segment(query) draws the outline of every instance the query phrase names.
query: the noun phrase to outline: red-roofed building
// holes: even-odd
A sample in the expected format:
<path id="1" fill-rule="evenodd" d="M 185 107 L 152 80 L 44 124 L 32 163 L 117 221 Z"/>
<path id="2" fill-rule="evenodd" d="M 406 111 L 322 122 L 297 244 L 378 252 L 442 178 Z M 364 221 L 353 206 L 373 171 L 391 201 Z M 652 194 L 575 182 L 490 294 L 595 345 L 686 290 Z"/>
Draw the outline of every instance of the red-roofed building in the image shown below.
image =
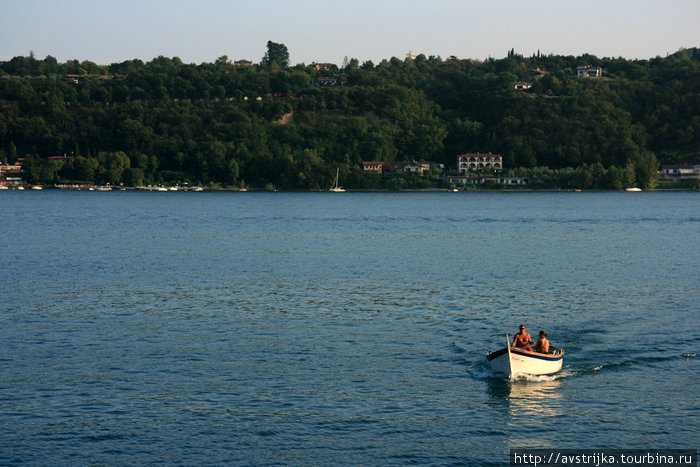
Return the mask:
<path id="1" fill-rule="evenodd" d="M 383 171 L 383 162 L 371 161 L 365 161 L 367 162 L 363 162 L 363 171 L 375 172 L 381 174 Z"/>
<path id="2" fill-rule="evenodd" d="M 23 182 L 22 178 L 19 176 L 22 172 L 22 166 L 18 163 L 14 165 L 6 164 L 0 164 L 0 186 L 7 187 L 15 187 L 22 186 Z"/>

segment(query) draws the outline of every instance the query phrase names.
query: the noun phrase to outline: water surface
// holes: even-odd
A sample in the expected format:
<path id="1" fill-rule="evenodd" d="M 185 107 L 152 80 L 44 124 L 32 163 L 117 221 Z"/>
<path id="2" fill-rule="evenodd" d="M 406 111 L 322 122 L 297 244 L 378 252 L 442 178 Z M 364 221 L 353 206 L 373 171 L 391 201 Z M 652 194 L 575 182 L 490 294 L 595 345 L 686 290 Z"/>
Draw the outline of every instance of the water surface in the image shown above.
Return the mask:
<path id="1" fill-rule="evenodd" d="M 2 219 L 0 293 L 0 464 L 211 464 L 302 465 L 507 464 L 509 448 L 696 448 L 700 438 L 697 353 L 700 342 L 700 194 L 691 192 L 591 193 L 206 193 L 74 192 L 0 192 Z M 553 344 L 567 349 L 563 370 L 558 376 L 508 382 L 489 373 L 484 354 L 504 345 L 506 332 L 514 333 L 522 322 L 534 333 L 546 329 Z"/>

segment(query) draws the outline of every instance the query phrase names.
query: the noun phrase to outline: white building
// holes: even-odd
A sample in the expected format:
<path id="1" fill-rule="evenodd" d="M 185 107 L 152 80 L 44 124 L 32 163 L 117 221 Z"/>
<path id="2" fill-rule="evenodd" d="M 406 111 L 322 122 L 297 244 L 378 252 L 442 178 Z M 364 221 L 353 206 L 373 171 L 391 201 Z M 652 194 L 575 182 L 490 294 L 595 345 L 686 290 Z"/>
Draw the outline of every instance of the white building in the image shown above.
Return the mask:
<path id="1" fill-rule="evenodd" d="M 665 165 L 661 167 L 660 175 L 660 179 L 675 180 L 687 179 L 691 178 L 700 177 L 700 165 Z"/>
<path id="2" fill-rule="evenodd" d="M 502 170 L 502 156 L 500 155 L 488 153 L 467 153 L 469 154 L 458 155 L 457 160 L 458 170 L 460 174 L 483 170 Z"/>
<path id="3" fill-rule="evenodd" d="M 588 66 L 581 66 L 577 68 L 577 77 L 598 77 L 602 76 L 602 68 L 598 67 Z"/>

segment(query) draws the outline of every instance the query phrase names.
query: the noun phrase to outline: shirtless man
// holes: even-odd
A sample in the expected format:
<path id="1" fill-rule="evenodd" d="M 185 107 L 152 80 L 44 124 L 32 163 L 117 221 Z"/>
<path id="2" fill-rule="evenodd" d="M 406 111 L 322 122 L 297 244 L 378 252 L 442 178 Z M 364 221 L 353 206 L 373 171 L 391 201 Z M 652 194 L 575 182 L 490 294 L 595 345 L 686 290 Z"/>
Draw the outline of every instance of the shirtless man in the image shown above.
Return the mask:
<path id="1" fill-rule="evenodd" d="M 545 354 L 549 352 L 549 342 L 547 338 L 548 334 L 544 331 L 540 331 L 538 340 L 535 346 L 535 351 L 541 353 L 545 353 Z"/>
<path id="2" fill-rule="evenodd" d="M 512 347 L 522 348 L 529 351 L 533 351 L 530 345 L 535 343 L 531 340 L 531 336 L 526 332 L 526 328 L 524 325 L 520 325 L 520 332 L 515 335 L 513 342 Z"/>

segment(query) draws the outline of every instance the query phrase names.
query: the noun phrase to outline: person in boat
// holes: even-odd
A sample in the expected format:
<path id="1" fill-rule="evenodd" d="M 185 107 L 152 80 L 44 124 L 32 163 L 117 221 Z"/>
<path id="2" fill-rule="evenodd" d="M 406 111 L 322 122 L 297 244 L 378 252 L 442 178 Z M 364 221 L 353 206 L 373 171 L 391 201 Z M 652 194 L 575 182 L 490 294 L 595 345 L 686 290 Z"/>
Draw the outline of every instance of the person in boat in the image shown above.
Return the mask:
<path id="1" fill-rule="evenodd" d="M 531 340 L 531 336 L 526 331 L 525 325 L 520 325 L 519 332 L 515 336 L 513 342 L 512 347 L 526 349 L 524 350 L 532 351 L 530 345 L 535 343 Z"/>
<path id="2" fill-rule="evenodd" d="M 535 346 L 535 352 L 544 353 L 546 354 L 549 353 L 549 342 L 547 338 L 548 334 L 544 331 L 542 329 L 539 333 L 539 337 L 537 342 Z"/>

